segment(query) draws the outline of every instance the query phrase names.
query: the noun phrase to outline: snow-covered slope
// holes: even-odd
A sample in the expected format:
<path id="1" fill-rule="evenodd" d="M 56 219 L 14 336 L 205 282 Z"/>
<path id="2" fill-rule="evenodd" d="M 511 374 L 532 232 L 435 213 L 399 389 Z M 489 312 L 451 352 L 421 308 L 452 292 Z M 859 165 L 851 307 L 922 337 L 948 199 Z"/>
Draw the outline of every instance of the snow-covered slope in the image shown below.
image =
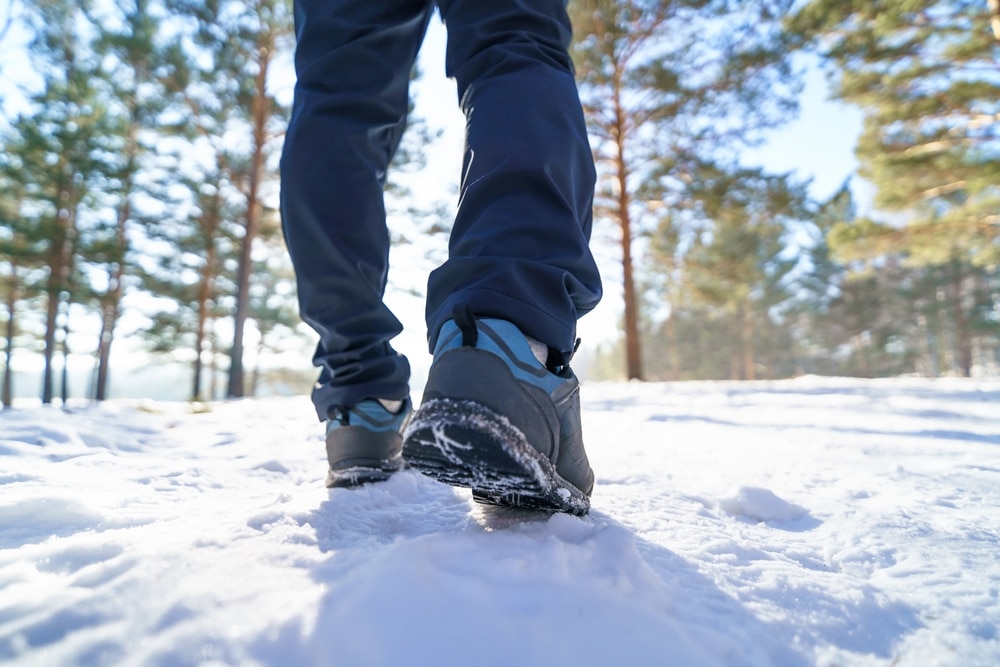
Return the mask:
<path id="1" fill-rule="evenodd" d="M 591 514 L 583 519 L 479 507 L 464 493 L 407 471 L 385 483 L 354 490 L 325 490 L 321 432 L 306 398 L 232 402 L 195 414 L 188 405 L 119 403 L 69 411 L 36 408 L 0 413 L 0 663 L 23 665 L 562 665 L 932 665 L 1000 665 L 1000 383 L 902 380 L 878 382 L 807 378 L 779 383 L 591 384 L 584 387 L 586 441 L 598 478 Z"/>

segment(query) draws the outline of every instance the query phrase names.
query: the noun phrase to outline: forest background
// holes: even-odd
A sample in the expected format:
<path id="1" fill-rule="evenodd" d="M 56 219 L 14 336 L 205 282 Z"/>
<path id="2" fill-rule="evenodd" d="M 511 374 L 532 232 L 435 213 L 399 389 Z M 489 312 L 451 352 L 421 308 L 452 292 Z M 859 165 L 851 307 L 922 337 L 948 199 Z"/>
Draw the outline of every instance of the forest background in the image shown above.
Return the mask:
<path id="1" fill-rule="evenodd" d="M 595 205 L 594 247 L 606 279 L 607 302 L 580 323 L 586 342 L 575 366 L 588 379 L 771 379 L 810 373 L 864 376 L 998 375 L 1000 366 L 1000 1 L 878 2 L 766 0 L 578 1 L 570 3 L 575 29 L 574 57 L 600 177 Z M 0 0 L 0 318 L 3 334 L 3 405 L 28 395 L 49 401 L 127 395 L 201 399 L 309 391 L 312 338 L 296 315 L 294 280 L 282 241 L 277 207 L 278 159 L 293 88 L 291 7 L 289 0 Z M 394 243 L 388 302 L 408 329 L 397 342 L 421 374 L 424 352 L 421 291 L 428 271 L 443 259 L 457 192 L 463 120 L 456 110 L 453 83 L 439 79 L 443 30 L 435 21 L 414 79 L 414 110 L 385 195 Z M 821 106 L 823 122 L 805 125 L 812 154 L 792 145 L 800 102 L 812 113 L 821 88 L 836 100 Z M 840 164 L 851 147 L 856 161 Z"/>

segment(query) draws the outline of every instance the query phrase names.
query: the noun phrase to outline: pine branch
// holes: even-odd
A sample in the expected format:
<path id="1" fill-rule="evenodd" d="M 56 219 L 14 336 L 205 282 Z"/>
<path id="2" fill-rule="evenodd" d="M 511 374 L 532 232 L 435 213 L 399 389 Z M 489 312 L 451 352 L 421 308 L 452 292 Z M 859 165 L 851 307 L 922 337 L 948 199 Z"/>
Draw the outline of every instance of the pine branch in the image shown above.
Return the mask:
<path id="1" fill-rule="evenodd" d="M 932 199 L 963 190 L 967 185 L 967 180 L 963 180 L 945 184 L 919 192 L 919 195 L 922 199 L 928 200 Z"/>
<path id="2" fill-rule="evenodd" d="M 924 144 L 915 145 L 900 152 L 899 155 L 907 157 L 911 157 L 923 155 L 930 153 L 940 153 L 961 146 L 970 144 L 970 138 L 963 136 L 958 136 L 945 139 L 941 139 Z"/>

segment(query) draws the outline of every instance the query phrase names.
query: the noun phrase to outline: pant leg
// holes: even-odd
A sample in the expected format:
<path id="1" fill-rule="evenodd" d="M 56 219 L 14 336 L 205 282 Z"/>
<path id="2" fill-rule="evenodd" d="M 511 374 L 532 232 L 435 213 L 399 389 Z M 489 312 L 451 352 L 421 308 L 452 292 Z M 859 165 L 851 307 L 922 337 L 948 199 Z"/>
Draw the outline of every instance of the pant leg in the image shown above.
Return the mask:
<path id="1" fill-rule="evenodd" d="M 286 135 L 281 163 L 281 213 L 287 243 L 297 277 L 301 316 L 320 336 L 313 363 L 322 369 L 312 397 L 321 420 L 333 405 L 352 405 L 368 397 L 400 399 L 408 395 L 409 367 L 407 360 L 392 349 L 389 342 L 403 327 L 382 302 L 387 277 L 389 242 L 383 198 L 386 171 L 403 132 L 408 105 L 409 76 L 434 6 L 429 0 L 295 0 L 296 44 L 295 64 L 297 76 L 292 114 Z"/>
<path id="2" fill-rule="evenodd" d="M 445 264 L 431 274 L 428 290 L 427 316 L 431 349 L 441 326 L 457 306 L 469 306 L 475 314 L 507 319 L 518 325 L 525 333 L 566 354 L 574 348 L 577 319 L 596 305 L 602 294 L 600 276 L 589 248 L 595 180 L 595 169 L 568 49 L 572 32 L 564 0 L 439 0 L 438 4 L 448 32 L 447 74 L 456 78 L 460 100 L 467 119 L 466 151 L 460 203 Z"/>

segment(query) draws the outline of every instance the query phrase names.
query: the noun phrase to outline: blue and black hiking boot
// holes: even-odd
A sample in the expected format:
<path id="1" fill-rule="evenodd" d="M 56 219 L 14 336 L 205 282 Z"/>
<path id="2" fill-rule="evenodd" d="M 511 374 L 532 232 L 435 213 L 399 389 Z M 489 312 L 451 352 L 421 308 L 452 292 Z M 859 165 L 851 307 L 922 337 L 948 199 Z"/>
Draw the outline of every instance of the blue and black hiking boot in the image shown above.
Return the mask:
<path id="1" fill-rule="evenodd" d="M 326 443 L 329 465 L 326 487 L 352 487 L 371 482 L 383 481 L 403 467 L 401 433 L 411 412 L 411 400 L 391 401 L 379 399 L 369 399 L 349 407 L 335 407 L 331 409 L 327 423 Z"/>
<path id="2" fill-rule="evenodd" d="M 588 513 L 594 477 L 584 449 L 580 419 L 579 382 L 568 366 L 547 368 L 548 349 L 525 336 L 512 322 L 495 319 L 477 319 L 458 313 L 441 328 L 421 405 L 404 431 L 403 455 L 408 466 L 449 485 L 471 488 L 474 500 L 485 503 L 582 515 Z"/>

